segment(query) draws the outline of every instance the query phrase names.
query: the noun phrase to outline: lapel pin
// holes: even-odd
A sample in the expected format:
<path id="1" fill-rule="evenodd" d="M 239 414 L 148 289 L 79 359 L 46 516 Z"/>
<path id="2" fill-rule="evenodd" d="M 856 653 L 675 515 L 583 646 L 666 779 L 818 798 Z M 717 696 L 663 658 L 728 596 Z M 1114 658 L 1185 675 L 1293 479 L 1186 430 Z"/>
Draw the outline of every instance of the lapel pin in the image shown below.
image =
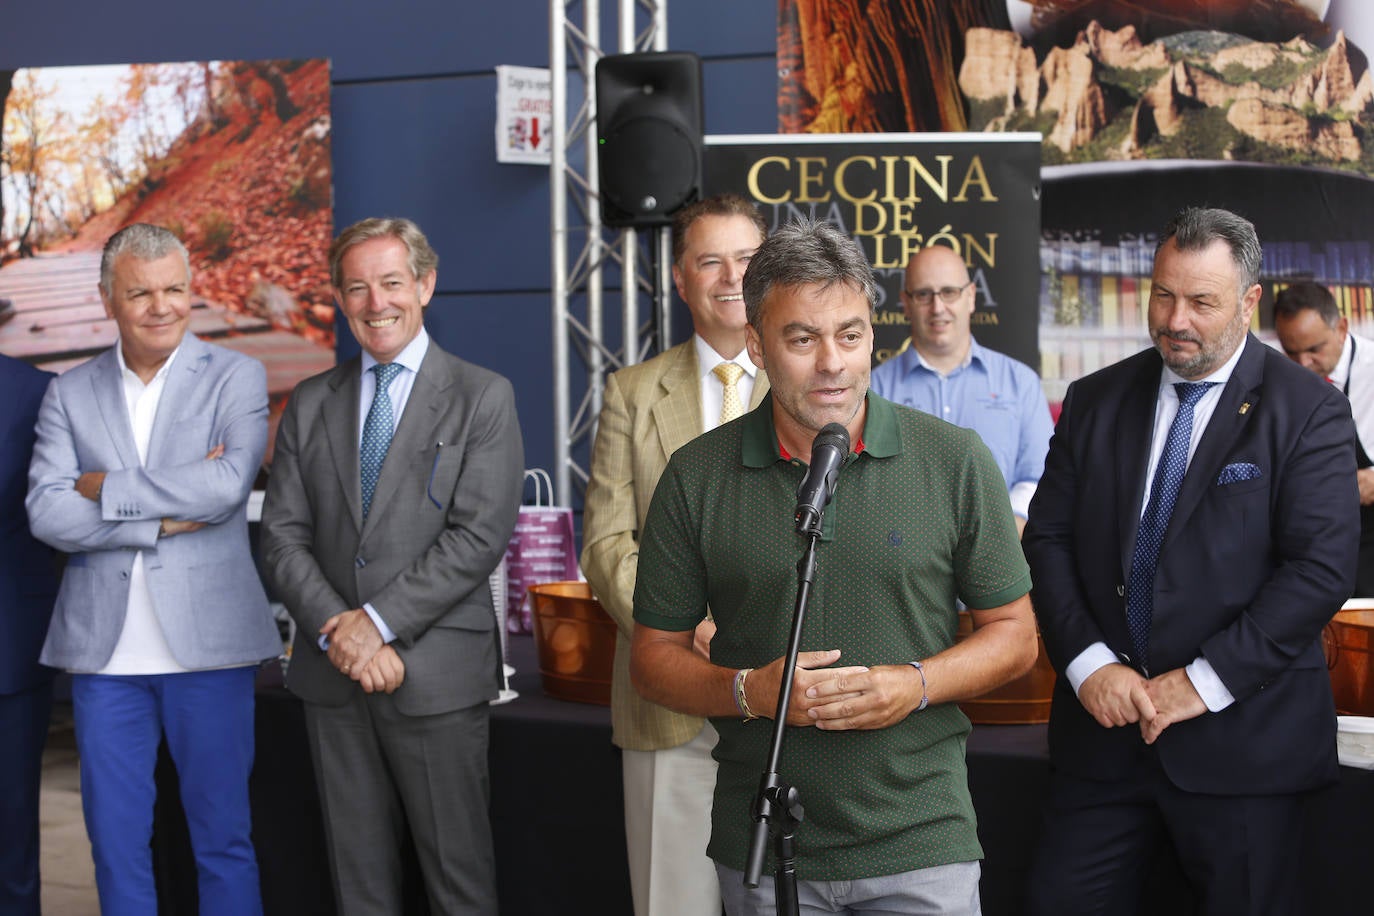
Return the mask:
<path id="1" fill-rule="evenodd" d="M 1239 414 L 1244 415 L 1247 413 L 1251 406 L 1250 402 L 1246 401 L 1241 404 L 1239 408 Z"/>

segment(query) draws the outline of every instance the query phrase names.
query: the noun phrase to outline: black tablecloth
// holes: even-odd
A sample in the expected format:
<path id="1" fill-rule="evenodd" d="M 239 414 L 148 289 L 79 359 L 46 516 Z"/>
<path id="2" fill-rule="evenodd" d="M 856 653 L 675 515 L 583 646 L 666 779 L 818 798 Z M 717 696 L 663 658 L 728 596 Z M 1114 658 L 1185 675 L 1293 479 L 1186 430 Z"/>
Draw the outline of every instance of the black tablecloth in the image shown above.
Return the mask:
<path id="1" fill-rule="evenodd" d="M 520 696 L 492 709 L 490 754 L 492 821 L 502 913 L 510 915 L 571 912 L 568 902 L 595 901 L 598 911 L 613 916 L 632 913 L 625 853 L 619 751 L 612 745 L 608 707 L 555 700 L 542 693 L 532 638 L 515 636 L 510 639 L 510 660 L 517 670 L 510 685 Z M 259 862 L 265 916 L 332 916 L 335 912 L 324 839 L 301 702 L 280 685 L 280 671 L 274 664 L 263 669 L 257 693 L 255 766 L 250 782 L 254 842 Z M 164 750 L 160 756 L 157 777 L 159 793 L 153 845 L 161 914 L 196 913 L 195 871 L 172 765 Z M 416 873 L 405 916 L 419 916 L 427 911 Z M 410 854 L 406 865 L 417 868 Z"/>
<path id="2" fill-rule="evenodd" d="M 556 700 L 543 695 L 531 639 L 513 636 L 509 648 L 519 699 L 493 708 L 490 755 L 493 821 L 501 912 L 507 916 L 580 912 L 627 916 L 632 913 L 625 856 L 619 752 L 611 745 L 608 708 Z M 266 672 L 258 691 L 256 763 L 250 786 L 266 916 L 326 916 L 335 912 L 301 705 Z M 982 894 L 986 916 L 1016 916 L 1050 777 L 1044 726 L 1026 726 L 976 726 L 968 742 L 969 775 L 984 851 Z M 1359 878 L 1374 860 L 1374 772 L 1342 768 L 1340 784 L 1315 796 L 1307 812 L 1301 869 L 1311 913 L 1327 916 L 1366 916 L 1371 907 Z M 164 756 L 158 768 L 159 802 L 155 822 L 154 852 L 162 914 L 196 913 L 195 873 L 170 763 Z M 1177 865 L 1166 852 L 1156 865 L 1142 913 L 1189 914 L 1194 906 Z M 426 910 L 418 893 L 406 916 Z"/>

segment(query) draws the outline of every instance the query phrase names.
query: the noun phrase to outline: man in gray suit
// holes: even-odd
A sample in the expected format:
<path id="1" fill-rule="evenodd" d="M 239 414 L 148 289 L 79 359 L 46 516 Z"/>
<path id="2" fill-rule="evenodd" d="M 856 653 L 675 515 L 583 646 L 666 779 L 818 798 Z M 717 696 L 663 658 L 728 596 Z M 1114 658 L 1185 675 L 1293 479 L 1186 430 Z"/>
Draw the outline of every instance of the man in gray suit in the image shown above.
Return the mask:
<path id="1" fill-rule="evenodd" d="M 261 914 L 256 860 L 251 842 L 248 779 L 254 755 L 254 680 L 257 663 L 280 653 L 281 643 L 250 554 L 245 505 L 265 450 L 268 412 L 265 370 L 259 362 L 186 334 L 191 307 L 189 259 L 185 247 L 166 229 L 135 223 L 112 236 L 101 261 L 100 295 L 120 334 L 116 346 L 53 380 L 40 407 L 26 508 L 34 536 L 70 554 L 40 661 L 73 673 L 72 692 L 85 814 L 103 914 L 156 913 L 150 848 L 154 798 L 153 770 L 163 734 L 175 762 L 197 864 L 201 913 Z"/>
<path id="2" fill-rule="evenodd" d="M 303 701 L 327 834 L 337 907 L 345 915 L 402 913 L 400 846 L 408 829 L 417 850 L 431 912 L 496 914 L 494 855 L 488 818 L 488 701 L 498 696 L 495 616 L 487 579 L 507 549 L 520 499 L 524 459 L 512 388 L 507 379 L 445 353 L 423 330 L 423 312 L 435 289 L 438 258 L 419 229 L 407 219 L 366 219 L 343 231 L 328 255 L 335 297 L 364 353 L 298 385 L 279 426 L 263 518 L 262 547 L 268 575 L 298 625 L 287 684 Z"/>

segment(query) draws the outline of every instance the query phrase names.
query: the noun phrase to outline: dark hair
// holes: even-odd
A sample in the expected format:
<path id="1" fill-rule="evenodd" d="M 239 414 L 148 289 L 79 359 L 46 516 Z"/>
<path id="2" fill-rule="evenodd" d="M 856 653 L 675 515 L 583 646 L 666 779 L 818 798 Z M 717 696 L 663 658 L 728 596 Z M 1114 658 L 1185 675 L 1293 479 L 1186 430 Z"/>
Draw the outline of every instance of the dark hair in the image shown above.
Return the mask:
<path id="1" fill-rule="evenodd" d="M 107 297 L 112 296 L 112 283 L 115 260 L 126 253 L 142 261 L 158 260 L 172 254 L 179 254 L 185 264 L 187 280 L 192 279 L 188 250 L 171 230 L 148 223 L 133 223 L 121 229 L 109 238 L 103 249 L 100 265 L 99 289 Z"/>
<path id="2" fill-rule="evenodd" d="M 1156 249 L 1156 255 L 1170 239 L 1174 240 L 1177 248 L 1182 251 L 1199 251 L 1220 240 L 1226 243 L 1240 275 L 1238 298 L 1259 281 L 1262 252 L 1255 228 L 1251 222 L 1227 210 L 1215 208 L 1195 208 L 1189 207 L 1177 214 L 1164 229 Z"/>
<path id="3" fill-rule="evenodd" d="M 391 237 L 400 241 L 406 246 L 408 265 L 415 280 L 420 280 L 436 269 L 439 261 L 438 256 L 428 242 L 424 234 L 413 221 L 402 218 L 368 218 L 355 223 L 342 231 L 331 245 L 328 254 L 331 281 L 336 289 L 342 286 L 341 264 L 344 256 L 352 247 L 375 238 Z"/>
<path id="4" fill-rule="evenodd" d="M 672 226 L 672 238 L 673 242 L 672 259 L 675 264 L 679 264 L 686 249 L 686 237 L 691 225 L 704 216 L 743 216 L 755 225 L 762 239 L 767 236 L 767 225 L 763 216 L 752 201 L 740 194 L 728 192 L 703 199 L 687 206 L 674 215 Z"/>
<path id="5" fill-rule="evenodd" d="M 743 293 L 748 321 L 756 330 L 761 331 L 763 303 L 774 288 L 818 284 L 825 289 L 838 282 L 849 285 L 865 296 L 872 312 L 877 302 L 878 288 L 867 258 L 855 242 L 829 222 L 803 219 L 781 227 L 758 248 L 750 262 L 743 278 Z"/>
<path id="6" fill-rule="evenodd" d="M 1342 316 L 1333 296 L 1327 287 L 1312 281 L 1299 281 L 1279 292 L 1274 301 L 1274 318 L 1293 318 L 1303 311 L 1310 310 L 1317 312 L 1325 325 L 1330 328 L 1336 328 Z"/>

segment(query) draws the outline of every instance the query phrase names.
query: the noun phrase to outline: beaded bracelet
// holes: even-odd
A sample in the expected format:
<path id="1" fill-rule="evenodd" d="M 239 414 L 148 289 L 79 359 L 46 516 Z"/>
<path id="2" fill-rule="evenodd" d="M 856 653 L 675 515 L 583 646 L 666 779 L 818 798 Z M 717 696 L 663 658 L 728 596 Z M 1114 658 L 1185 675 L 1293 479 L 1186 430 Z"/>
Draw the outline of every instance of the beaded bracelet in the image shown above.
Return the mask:
<path id="1" fill-rule="evenodd" d="M 916 669 L 920 675 L 922 683 L 922 697 L 918 705 L 914 711 L 918 712 L 927 708 L 929 701 L 927 690 L 927 684 L 922 663 L 919 661 L 913 661 L 909 664 Z"/>
<path id="2" fill-rule="evenodd" d="M 759 718 L 749 707 L 745 691 L 745 681 L 752 668 L 738 670 L 734 679 L 734 700 L 740 714 L 746 722 Z"/>

